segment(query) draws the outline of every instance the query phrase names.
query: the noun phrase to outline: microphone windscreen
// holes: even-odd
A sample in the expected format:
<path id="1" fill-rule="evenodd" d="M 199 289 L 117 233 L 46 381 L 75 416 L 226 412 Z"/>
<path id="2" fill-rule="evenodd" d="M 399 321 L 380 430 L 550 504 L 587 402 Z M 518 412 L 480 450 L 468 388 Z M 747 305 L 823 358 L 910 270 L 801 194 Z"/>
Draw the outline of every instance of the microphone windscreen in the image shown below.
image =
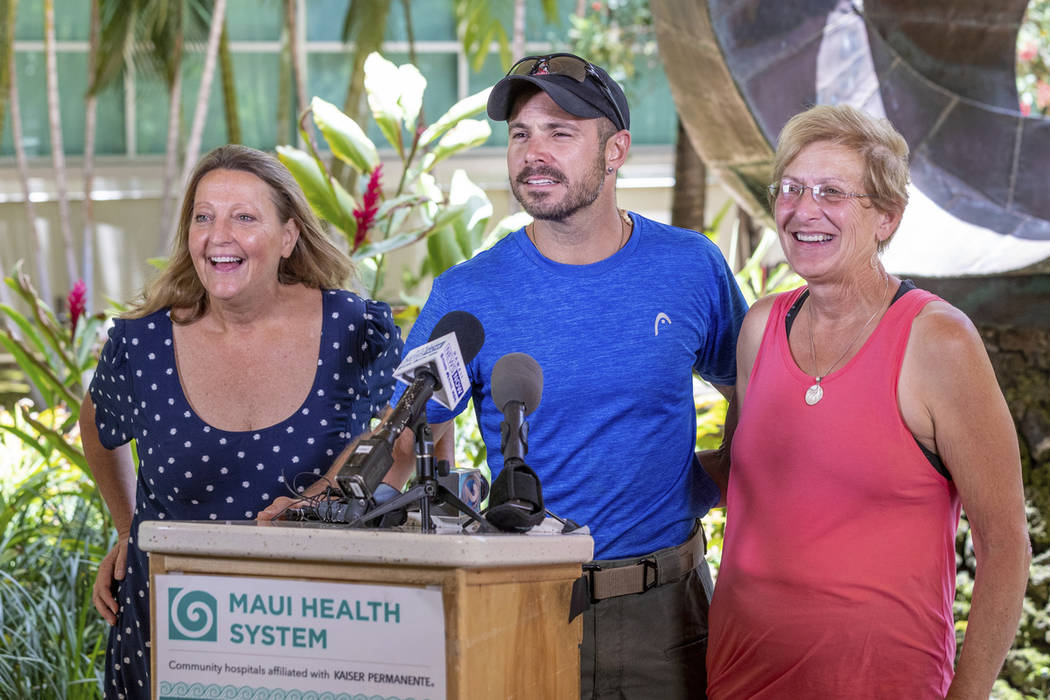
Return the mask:
<path id="1" fill-rule="evenodd" d="M 543 390 L 543 373 L 537 361 L 526 353 L 509 353 L 498 360 L 492 372 L 491 383 L 493 400 L 501 411 L 511 401 L 521 402 L 525 407 L 525 414 L 531 413 L 540 403 Z"/>
<path id="2" fill-rule="evenodd" d="M 429 340 L 432 341 L 451 332 L 455 332 L 458 345 L 464 364 L 468 363 L 474 359 L 484 343 L 485 335 L 482 325 L 478 319 L 470 313 L 462 311 L 451 311 L 440 318 L 433 329 Z"/>

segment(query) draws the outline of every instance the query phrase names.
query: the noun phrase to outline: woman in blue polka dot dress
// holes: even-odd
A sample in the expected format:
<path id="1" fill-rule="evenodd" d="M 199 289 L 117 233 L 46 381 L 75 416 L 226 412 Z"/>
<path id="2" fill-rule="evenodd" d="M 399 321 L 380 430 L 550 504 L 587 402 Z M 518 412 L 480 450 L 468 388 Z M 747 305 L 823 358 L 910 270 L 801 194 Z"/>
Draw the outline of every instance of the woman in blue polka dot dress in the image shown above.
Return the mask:
<path id="1" fill-rule="evenodd" d="M 290 173 L 274 157 L 242 146 L 224 146 L 203 157 L 188 184 L 170 264 L 130 313 L 115 321 L 81 412 L 81 431 L 89 464 L 118 531 L 118 543 L 101 562 L 94 590 L 94 605 L 111 625 L 104 686 L 106 698 L 148 698 L 150 688 L 148 558 L 134 543 L 138 525 L 145 520 L 249 520 L 293 483 L 300 491 L 328 469 L 335 456 L 387 406 L 403 343 L 388 306 L 337 289 L 351 273 L 350 261 L 330 243 Z M 137 476 L 128 442 L 137 443 Z"/>

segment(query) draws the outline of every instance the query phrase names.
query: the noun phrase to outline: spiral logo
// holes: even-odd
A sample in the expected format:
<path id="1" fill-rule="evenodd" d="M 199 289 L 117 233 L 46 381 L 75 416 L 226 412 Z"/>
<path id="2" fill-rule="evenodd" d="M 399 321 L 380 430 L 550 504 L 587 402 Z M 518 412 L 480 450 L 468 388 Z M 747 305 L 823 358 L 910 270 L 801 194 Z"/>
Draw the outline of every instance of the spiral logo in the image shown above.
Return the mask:
<path id="1" fill-rule="evenodd" d="M 217 641 L 217 600 L 211 595 L 202 591 L 173 587 L 168 589 L 169 607 L 169 639 L 183 641 L 202 641 L 213 642 Z"/>

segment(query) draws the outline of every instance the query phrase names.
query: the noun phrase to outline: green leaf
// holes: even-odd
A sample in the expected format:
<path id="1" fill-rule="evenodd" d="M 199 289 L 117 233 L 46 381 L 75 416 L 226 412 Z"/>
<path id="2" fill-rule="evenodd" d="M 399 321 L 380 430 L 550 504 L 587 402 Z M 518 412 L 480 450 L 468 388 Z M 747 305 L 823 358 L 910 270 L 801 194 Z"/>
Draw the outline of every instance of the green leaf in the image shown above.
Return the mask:
<path id="1" fill-rule="evenodd" d="M 519 229 L 531 223 L 533 219 L 527 212 L 521 211 L 507 216 L 500 220 L 474 253 L 475 254 L 490 247 L 510 233 Z"/>
<path id="2" fill-rule="evenodd" d="M 352 258 L 355 262 L 378 256 L 411 245 L 424 238 L 431 229 L 427 227 L 398 234 L 376 242 L 363 245 L 353 254 Z"/>
<path id="3" fill-rule="evenodd" d="M 460 249 L 452 226 L 446 226 L 441 228 L 437 228 L 434 233 L 427 238 L 427 249 L 428 253 L 425 268 L 426 273 L 436 277 L 452 266 L 464 259 Z"/>
<path id="4" fill-rule="evenodd" d="M 384 201 L 377 210 L 376 219 L 381 220 L 389 216 L 394 210 L 405 207 L 409 208 L 417 206 L 427 202 L 427 198 L 423 197 L 418 194 L 405 194 Z"/>
<path id="5" fill-rule="evenodd" d="M 318 97 L 314 97 L 311 103 L 311 108 L 314 120 L 324 136 L 334 155 L 354 168 L 361 173 L 369 173 L 379 164 L 380 160 L 375 146 L 358 124 L 332 104 Z"/>
<path id="6" fill-rule="evenodd" d="M 48 347 L 35 325 L 30 322 L 25 316 L 13 308 L 5 304 L 0 304 L 0 312 L 3 312 L 18 328 L 24 340 L 31 342 L 35 349 L 42 354 L 48 354 Z"/>
<path id="7" fill-rule="evenodd" d="M 352 197 L 340 184 L 329 177 L 317 160 L 305 152 L 290 146 L 277 146 L 278 159 L 287 167 L 303 190 L 310 204 L 316 213 L 338 229 L 352 242 L 358 224 L 352 214 L 357 205 Z"/>
<path id="8" fill-rule="evenodd" d="M 426 128 L 420 136 L 420 145 L 424 147 L 428 146 L 464 119 L 470 118 L 482 113 L 486 110 L 488 97 L 492 89 L 491 87 L 467 97 L 455 104 L 435 122 Z"/>
<path id="9" fill-rule="evenodd" d="M 31 416 L 26 408 L 22 405 L 21 409 L 22 417 L 28 423 L 47 440 L 49 446 L 63 454 L 68 460 L 87 474 L 91 474 L 83 452 L 70 444 L 66 436 L 45 425 Z"/>
<path id="10" fill-rule="evenodd" d="M 15 426 L 4 424 L 0 424 L 0 430 L 3 430 L 16 436 L 26 446 L 38 452 L 46 461 L 50 456 L 50 452 L 38 439 L 27 432 Z"/>
<path id="11" fill-rule="evenodd" d="M 51 373 L 50 369 L 13 338 L 5 331 L 0 331 L 0 342 L 12 355 L 27 379 L 44 394 L 43 399 L 49 406 L 55 404 L 55 389 L 62 386 L 61 381 Z"/>
<path id="12" fill-rule="evenodd" d="M 463 224 L 455 229 L 464 259 L 471 257 L 482 241 L 485 227 L 493 213 L 493 205 L 484 191 L 472 182 L 464 170 L 458 169 L 452 174 L 448 200 L 450 205 L 460 205 L 464 207 L 464 215 L 459 219 Z"/>
<path id="13" fill-rule="evenodd" d="M 397 66 L 374 51 L 365 60 L 365 87 L 371 112 L 384 136 L 397 150 L 403 160 L 404 156 L 402 129 L 414 132 L 426 85 L 426 80 L 415 66 L 408 64 Z"/>
<path id="14" fill-rule="evenodd" d="M 491 128 L 487 121 L 468 119 L 459 122 L 442 137 L 434 151 L 425 159 L 424 171 L 428 172 L 439 162 L 459 152 L 479 146 L 485 142 L 491 134 Z"/>

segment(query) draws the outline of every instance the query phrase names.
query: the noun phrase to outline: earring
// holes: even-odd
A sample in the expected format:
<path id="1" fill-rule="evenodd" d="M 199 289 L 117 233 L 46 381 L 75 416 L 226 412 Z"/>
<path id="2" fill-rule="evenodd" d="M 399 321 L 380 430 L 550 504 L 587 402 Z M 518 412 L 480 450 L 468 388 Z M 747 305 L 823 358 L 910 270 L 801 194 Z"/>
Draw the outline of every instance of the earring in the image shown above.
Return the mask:
<path id="1" fill-rule="evenodd" d="M 869 262 L 872 269 L 878 269 L 879 265 L 879 250 L 875 250 L 872 255 Z"/>
<path id="2" fill-rule="evenodd" d="M 607 167 L 607 172 L 611 174 L 612 173 L 614 172 L 614 168 L 612 167 Z"/>

